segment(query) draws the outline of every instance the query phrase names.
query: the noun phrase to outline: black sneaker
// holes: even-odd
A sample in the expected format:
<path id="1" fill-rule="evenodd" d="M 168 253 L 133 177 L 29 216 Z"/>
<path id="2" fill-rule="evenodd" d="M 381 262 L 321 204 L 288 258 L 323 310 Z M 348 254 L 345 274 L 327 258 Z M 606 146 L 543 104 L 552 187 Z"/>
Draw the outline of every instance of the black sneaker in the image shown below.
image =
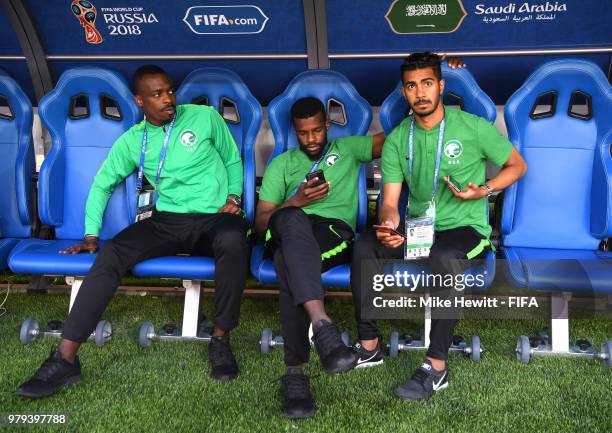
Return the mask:
<path id="1" fill-rule="evenodd" d="M 321 364 L 326 373 L 333 374 L 347 372 L 355 367 L 357 360 L 357 355 L 353 352 L 351 348 L 346 346 L 342 340 L 341 335 L 336 325 L 325 320 L 321 320 L 315 325 L 312 339 L 318 352 Z"/>
<path id="2" fill-rule="evenodd" d="M 49 356 L 43 363 L 33 376 L 27 381 L 19 386 L 15 393 L 19 396 L 33 398 L 37 398 L 49 396 L 61 389 L 81 380 L 81 371 L 78 355 L 75 359 L 75 362 L 72 364 L 62 358 L 59 350 L 52 350 Z"/>
<path id="3" fill-rule="evenodd" d="M 224 336 L 220 337 L 211 337 L 211 339 L 208 347 L 209 353 L 209 362 L 211 370 L 211 376 L 214 380 L 223 381 L 227 381 L 235 379 L 238 375 L 239 371 L 237 363 L 231 349 L 229 341 L 229 336 Z"/>
<path id="4" fill-rule="evenodd" d="M 288 418 L 293 419 L 299 419 L 313 416 L 315 411 L 314 401 L 309 386 L 309 378 L 306 376 L 301 368 L 288 368 L 286 373 L 282 377 L 283 414 Z"/>
<path id="5" fill-rule="evenodd" d="M 376 348 L 370 351 L 365 349 L 359 342 L 355 343 L 352 348 L 358 357 L 356 367 L 354 368 L 364 368 L 371 367 L 383 364 L 383 355 L 381 337 L 378 337 L 377 345 Z"/>
<path id="6" fill-rule="evenodd" d="M 414 400 L 425 399 L 431 397 L 435 391 L 442 390 L 448 386 L 448 367 L 442 371 L 438 371 L 433 368 L 429 360 L 425 360 L 421 366 L 415 371 L 410 379 L 404 384 L 397 387 L 394 392 L 400 398 L 404 400 Z"/>

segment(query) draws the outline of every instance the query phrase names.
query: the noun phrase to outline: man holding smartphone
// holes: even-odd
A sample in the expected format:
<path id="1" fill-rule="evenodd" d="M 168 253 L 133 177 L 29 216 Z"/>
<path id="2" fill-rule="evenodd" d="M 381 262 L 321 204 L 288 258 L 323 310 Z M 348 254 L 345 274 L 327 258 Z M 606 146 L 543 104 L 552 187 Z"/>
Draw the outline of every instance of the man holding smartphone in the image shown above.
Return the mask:
<path id="1" fill-rule="evenodd" d="M 428 260 L 434 275 L 457 275 L 465 272 L 465 259 L 483 258 L 490 249 L 489 237 L 491 232 L 487 219 L 488 196 L 509 186 L 525 174 L 527 165 L 512 144 L 486 120 L 459 110 L 445 107 L 441 102 L 444 85 L 438 56 L 430 53 L 415 53 L 408 57 L 401 67 L 402 91 L 412 110 L 412 115 L 403 120 L 387 137 L 382 154 L 383 200 L 379 215 L 380 225 L 402 231 L 398 204 L 403 183 L 407 183 L 410 194 L 410 207 L 421 208 L 417 204 L 425 203 L 433 242 L 428 251 Z M 351 270 L 351 284 L 354 296 L 360 343 L 364 351 L 376 351 L 381 342 L 376 322 L 362 318 L 362 300 L 368 301 L 371 290 L 361 271 L 366 262 L 376 263 L 382 273 L 381 259 L 403 259 L 405 237 L 383 229 L 364 232 L 354 247 Z M 424 361 L 407 382 L 395 389 L 395 394 L 405 400 L 416 400 L 428 398 L 436 391 L 448 386 L 447 356 L 457 321 L 456 311 L 442 312 L 432 309 L 430 344 Z M 486 160 L 503 167 L 494 178 L 485 183 Z M 433 287 L 432 294 L 441 298 L 452 297 L 454 287 Z"/>
<path id="2" fill-rule="evenodd" d="M 273 159 L 265 171 L 257 208 L 255 226 L 261 237 L 265 234 L 267 253 L 273 257 L 280 285 L 279 301 L 285 357 L 286 371 L 282 379 L 283 413 L 290 418 L 302 418 L 314 415 L 314 403 L 303 367 L 309 358 L 308 328 L 311 322 L 313 327 L 313 340 L 323 368 L 329 374 L 345 372 L 355 367 L 358 357 L 352 350 L 344 345 L 337 327 L 326 313 L 324 306 L 324 292 L 321 281 L 321 273 L 350 260 L 350 245 L 353 240 L 357 214 L 358 180 L 361 164 L 380 156 L 384 138 L 383 133 L 368 137 L 345 137 L 328 143 L 327 134 L 329 124 L 322 101 L 309 97 L 297 100 L 290 111 L 300 147 L 289 150 Z"/>

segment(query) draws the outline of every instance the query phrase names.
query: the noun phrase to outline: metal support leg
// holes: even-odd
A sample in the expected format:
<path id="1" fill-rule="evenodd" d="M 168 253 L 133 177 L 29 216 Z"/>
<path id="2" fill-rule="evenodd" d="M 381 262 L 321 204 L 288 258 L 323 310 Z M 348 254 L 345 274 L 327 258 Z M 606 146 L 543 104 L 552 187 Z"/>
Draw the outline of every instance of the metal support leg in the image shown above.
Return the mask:
<path id="1" fill-rule="evenodd" d="M 183 280 L 183 286 L 185 289 L 185 298 L 182 329 L 182 337 L 196 337 L 198 330 L 198 323 L 199 307 L 201 287 L 201 282 L 198 280 Z"/>
<path id="2" fill-rule="evenodd" d="M 424 313 L 425 313 L 424 323 L 424 327 L 423 344 L 425 348 L 428 348 L 430 344 L 431 319 L 431 305 L 426 301 L 430 298 L 429 293 L 424 295 L 426 304 Z"/>
<path id="3" fill-rule="evenodd" d="M 568 307 L 571 297 L 571 293 L 561 293 L 551 295 L 550 299 L 551 303 L 550 308 L 551 312 L 549 338 L 547 339 L 541 337 L 542 333 L 538 339 L 539 345 L 535 348 L 528 337 L 524 335 L 519 337 L 516 348 L 517 359 L 522 362 L 528 362 L 532 356 L 560 356 L 593 358 L 602 360 L 606 365 L 612 367 L 612 340 L 610 340 L 603 345 L 601 351 L 597 351 L 590 341 L 586 340 L 577 340 L 574 345 L 570 346 L 569 337 L 569 330 Z"/>
<path id="4" fill-rule="evenodd" d="M 551 312 L 550 335 L 551 339 L 550 343 L 552 352 L 569 352 L 569 324 L 568 305 L 571 297 L 571 293 L 551 294 L 550 304 Z"/>
<path id="5" fill-rule="evenodd" d="M 65 280 L 67 284 L 71 286 L 71 292 L 69 308 L 69 313 L 71 309 L 78 293 L 82 284 L 84 279 L 81 277 L 66 277 Z"/>
<path id="6" fill-rule="evenodd" d="M 41 329 L 37 321 L 32 318 L 27 318 L 22 325 L 20 333 L 20 339 L 23 344 L 40 337 L 45 337 L 62 338 L 62 324 L 59 320 L 50 321 L 46 328 Z M 112 338 L 112 327 L 111 323 L 105 320 L 100 320 L 97 324 L 94 332 L 90 334 L 89 339 L 95 341 L 96 345 L 101 347 Z M 71 286 L 71 293 L 69 307 L 69 313 L 72 308 L 78 293 L 83 282 L 84 278 L 80 277 L 65 277 L 66 283 Z"/>

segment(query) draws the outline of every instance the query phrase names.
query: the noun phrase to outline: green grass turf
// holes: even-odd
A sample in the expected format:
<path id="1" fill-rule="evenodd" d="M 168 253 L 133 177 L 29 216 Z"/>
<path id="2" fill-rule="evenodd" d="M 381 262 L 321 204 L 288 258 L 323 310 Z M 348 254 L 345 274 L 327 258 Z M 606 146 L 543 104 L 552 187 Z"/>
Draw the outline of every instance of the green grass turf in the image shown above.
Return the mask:
<path id="1" fill-rule="evenodd" d="M 461 335 L 479 334 L 486 350 L 480 363 L 475 363 L 458 354 L 451 354 L 450 386 L 428 401 L 407 403 L 394 398 L 392 391 L 418 364 L 423 352 L 403 352 L 395 359 L 386 358 L 383 366 L 330 377 L 322 373 L 315 354 L 307 367 L 317 404 L 316 417 L 294 422 L 284 419 L 280 412 L 279 378 L 283 370 L 282 350 L 274 349 L 270 355 L 260 355 L 258 341 L 263 326 L 279 330 L 277 299 L 251 298 L 243 300 L 241 325 L 232 335 L 232 341 L 241 369 L 240 379 L 230 383 L 216 383 L 209 379 L 205 343 L 154 342 L 149 349 L 141 349 L 137 343 L 139 326 L 145 320 L 151 320 L 158 326 L 168 321 L 180 322 L 183 297 L 116 296 L 103 317 L 114 324 L 114 339 L 101 349 L 89 342 L 80 350 L 85 382 L 66 389 L 57 395 L 43 400 L 23 400 L 14 395 L 15 388 L 34 372 L 57 340 L 37 340 L 23 347 L 18 339 L 21 320 L 30 315 L 41 322 L 65 316 L 68 296 L 11 294 L 5 306 L 7 310 L 0 320 L 0 413 L 67 414 L 70 420 L 63 428 L 22 427 L 0 427 L 0 431 L 131 432 L 429 432 L 612 432 L 612 371 L 596 360 L 553 358 L 534 358 L 528 366 L 514 360 L 514 345 L 518 334 L 531 334 L 546 325 L 543 321 L 461 321 L 457 331 Z M 591 339 L 599 344 L 612 335 L 612 321 L 579 320 L 572 323 L 573 337 Z M 340 326 L 355 335 L 351 303 L 337 300 L 328 303 L 329 312 L 338 321 L 347 320 Z M 417 323 L 399 322 L 381 322 L 383 336 L 395 329 L 415 330 Z M 203 303 L 206 313 L 212 310 L 212 298 L 206 297 Z"/>

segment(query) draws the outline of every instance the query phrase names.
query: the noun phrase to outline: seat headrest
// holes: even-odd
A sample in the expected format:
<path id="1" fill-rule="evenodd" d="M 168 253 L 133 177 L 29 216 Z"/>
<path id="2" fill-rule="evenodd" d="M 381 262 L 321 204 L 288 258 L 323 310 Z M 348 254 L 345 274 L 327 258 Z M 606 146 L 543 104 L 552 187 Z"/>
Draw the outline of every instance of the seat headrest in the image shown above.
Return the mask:
<path id="1" fill-rule="evenodd" d="M 581 128 L 581 125 L 599 123 L 610 117 L 610 101 L 612 90 L 601 68 L 588 61 L 573 59 L 564 59 L 549 62 L 543 65 L 530 75 L 525 82 L 507 101 L 505 109 L 505 119 L 511 141 L 518 146 L 523 145 L 521 139 L 529 126 L 552 129 L 554 124 L 561 127 L 561 123 L 566 123 L 568 129 Z M 539 144 L 531 142 L 529 146 L 536 146 Z"/>
<path id="2" fill-rule="evenodd" d="M 177 104 L 189 104 L 208 105 L 214 107 L 226 121 L 235 139 L 244 156 L 243 144 L 254 145 L 256 136 L 259 130 L 263 114 L 261 106 L 239 75 L 230 70 L 222 68 L 200 68 L 190 73 L 183 81 L 177 91 Z M 236 132 L 240 132 L 238 137 Z"/>
<path id="3" fill-rule="evenodd" d="M 275 141 L 275 148 L 269 160 L 281 153 L 298 145 L 291 121 L 290 112 L 291 107 L 296 100 L 305 97 L 315 97 L 322 101 L 326 108 L 330 124 L 328 138 L 332 140 L 338 137 L 353 135 L 366 135 L 370 124 L 372 116 L 371 109 L 366 100 L 359 95 L 355 88 L 345 76 L 337 72 L 328 70 L 310 70 L 298 74 L 289 84 L 283 93 L 273 99 L 269 105 L 268 114 Z"/>
<path id="4" fill-rule="evenodd" d="M 101 117 L 117 121 L 124 129 L 128 129 L 142 118 L 142 114 L 135 103 L 134 98 L 126 81 L 121 75 L 113 71 L 96 67 L 86 67 L 69 68 L 61 76 L 53 90 L 43 97 L 39 105 L 39 114 L 52 135 L 54 130 L 57 134 L 69 121 L 79 117 Z M 70 115 L 66 117 L 66 108 L 70 109 Z M 106 143 L 109 148 L 113 143 Z"/>

